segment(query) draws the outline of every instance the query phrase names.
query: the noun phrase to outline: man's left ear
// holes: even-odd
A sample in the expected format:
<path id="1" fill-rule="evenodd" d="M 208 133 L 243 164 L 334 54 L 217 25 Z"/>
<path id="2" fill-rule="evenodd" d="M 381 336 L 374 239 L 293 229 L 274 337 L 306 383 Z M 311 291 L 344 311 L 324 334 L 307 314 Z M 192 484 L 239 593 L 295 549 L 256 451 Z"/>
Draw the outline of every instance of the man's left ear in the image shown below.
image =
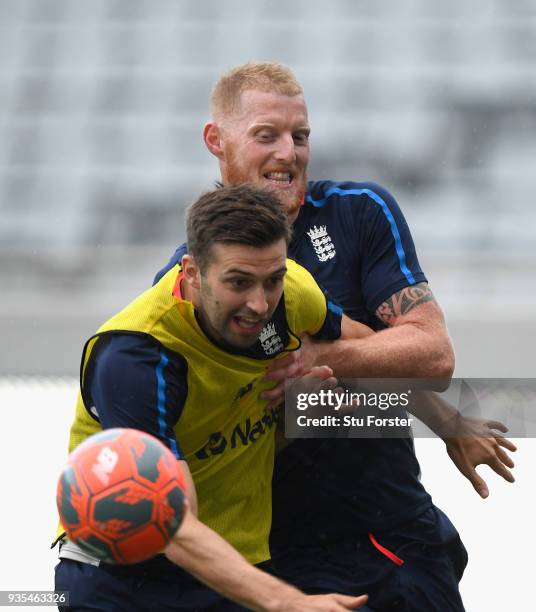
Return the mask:
<path id="1" fill-rule="evenodd" d="M 191 287 L 198 290 L 200 287 L 200 281 L 201 273 L 196 261 L 192 254 L 185 254 L 182 259 L 182 268 L 185 282 Z"/>

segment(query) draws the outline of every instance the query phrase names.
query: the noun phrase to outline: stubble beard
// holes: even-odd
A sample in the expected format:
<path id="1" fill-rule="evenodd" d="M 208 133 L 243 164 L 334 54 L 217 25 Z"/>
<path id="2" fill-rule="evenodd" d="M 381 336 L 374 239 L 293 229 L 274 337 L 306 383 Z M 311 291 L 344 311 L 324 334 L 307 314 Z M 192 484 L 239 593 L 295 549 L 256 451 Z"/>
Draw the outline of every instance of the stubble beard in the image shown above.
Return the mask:
<path id="1" fill-rule="evenodd" d="M 258 187 L 265 188 L 273 192 L 277 196 L 291 223 L 293 223 L 297 216 L 302 205 L 303 205 L 307 190 L 307 175 L 305 175 L 294 188 L 291 194 L 280 190 L 275 186 L 267 182 L 255 183 Z M 252 183 L 251 179 L 234 163 L 230 163 L 227 168 L 226 177 L 224 181 L 225 185 L 241 185 L 247 183 Z"/>

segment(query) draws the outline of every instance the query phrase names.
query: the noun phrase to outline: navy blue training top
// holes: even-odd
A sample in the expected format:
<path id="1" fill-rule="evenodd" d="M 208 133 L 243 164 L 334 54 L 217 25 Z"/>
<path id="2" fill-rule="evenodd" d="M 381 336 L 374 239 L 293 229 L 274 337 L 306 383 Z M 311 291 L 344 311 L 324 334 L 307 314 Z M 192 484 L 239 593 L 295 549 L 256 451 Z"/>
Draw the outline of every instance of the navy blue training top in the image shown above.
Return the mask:
<path id="1" fill-rule="evenodd" d="M 355 534 L 387 530 L 411 520 L 431 506 L 431 499 L 419 480 L 420 470 L 411 439 L 338 439 L 327 440 L 296 440 L 277 455 L 274 475 L 273 498 L 272 552 L 274 560 L 290 548 L 350 537 Z M 373 183 L 310 181 L 305 202 L 296 221 L 289 256 L 309 270 L 315 279 L 344 310 L 347 315 L 378 330 L 386 326 L 374 314 L 379 305 L 401 289 L 426 280 L 418 261 L 410 231 L 398 204 L 388 191 Z"/>
<path id="2" fill-rule="evenodd" d="M 273 559 L 296 547 L 302 548 L 322 540 L 328 541 L 368 532 L 387 530 L 412 519 L 431 506 L 431 499 L 419 481 L 420 470 L 411 439 L 338 439 L 328 440 L 296 440 L 277 455 L 274 472 L 271 546 Z M 388 191 L 373 183 L 314 181 L 309 183 L 305 202 L 294 225 L 289 256 L 309 270 L 315 279 L 344 310 L 347 315 L 376 329 L 384 327 L 375 314 L 377 307 L 392 295 L 403 288 L 426 280 L 418 261 L 409 228 L 396 201 Z M 187 249 L 184 244 L 177 250 L 166 267 L 157 274 L 156 280 L 181 258 Z"/>

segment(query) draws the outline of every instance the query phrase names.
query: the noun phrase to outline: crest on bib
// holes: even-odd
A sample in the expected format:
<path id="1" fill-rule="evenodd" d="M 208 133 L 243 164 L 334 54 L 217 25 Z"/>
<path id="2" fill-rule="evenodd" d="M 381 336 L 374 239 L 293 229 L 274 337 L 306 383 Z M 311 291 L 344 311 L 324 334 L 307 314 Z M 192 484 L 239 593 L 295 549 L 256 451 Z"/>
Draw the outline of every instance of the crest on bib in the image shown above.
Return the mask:
<path id="1" fill-rule="evenodd" d="M 277 332 L 274 324 L 270 322 L 263 328 L 259 335 L 259 339 L 261 343 L 263 349 L 267 355 L 271 355 L 281 351 L 284 347 L 284 345 L 281 338 Z"/>

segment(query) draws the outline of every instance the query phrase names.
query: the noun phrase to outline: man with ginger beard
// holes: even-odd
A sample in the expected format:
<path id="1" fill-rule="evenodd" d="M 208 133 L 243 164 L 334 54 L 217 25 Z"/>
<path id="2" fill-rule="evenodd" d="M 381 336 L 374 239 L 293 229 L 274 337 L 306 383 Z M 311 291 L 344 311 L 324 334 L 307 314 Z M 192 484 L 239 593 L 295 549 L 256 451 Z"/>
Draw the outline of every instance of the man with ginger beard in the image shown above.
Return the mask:
<path id="1" fill-rule="evenodd" d="M 343 308 L 347 315 L 382 332 L 359 340 L 313 343 L 305 336 L 300 357 L 288 356 L 267 377 L 279 384 L 264 396 L 273 403 L 279 401 L 284 378 L 300 375 L 314 365 L 328 364 L 339 377 L 451 378 L 455 360 L 442 313 L 421 270 L 407 223 L 391 193 L 374 183 L 307 181 L 310 130 L 302 88 L 288 67 L 268 62 L 257 62 L 236 67 L 218 80 L 212 95 L 212 117 L 202 132 L 207 149 L 218 158 L 223 185 L 249 182 L 275 190 L 295 227 L 288 255 L 303 265 Z M 468 556 L 452 523 L 432 502 L 419 480 L 420 471 L 411 439 L 296 440 L 277 455 L 273 483 L 274 502 L 271 541 L 272 561 L 279 575 L 308 592 L 368 592 L 370 610 L 464 610 L 458 587 Z M 486 485 L 473 468 L 479 463 L 487 463 L 507 480 L 514 480 L 507 468 L 514 465 L 498 445 L 515 448 L 491 433 L 484 444 L 469 438 L 446 440 L 451 459 L 484 498 L 487 494 Z M 185 244 L 177 250 L 165 270 L 185 253 Z"/>

